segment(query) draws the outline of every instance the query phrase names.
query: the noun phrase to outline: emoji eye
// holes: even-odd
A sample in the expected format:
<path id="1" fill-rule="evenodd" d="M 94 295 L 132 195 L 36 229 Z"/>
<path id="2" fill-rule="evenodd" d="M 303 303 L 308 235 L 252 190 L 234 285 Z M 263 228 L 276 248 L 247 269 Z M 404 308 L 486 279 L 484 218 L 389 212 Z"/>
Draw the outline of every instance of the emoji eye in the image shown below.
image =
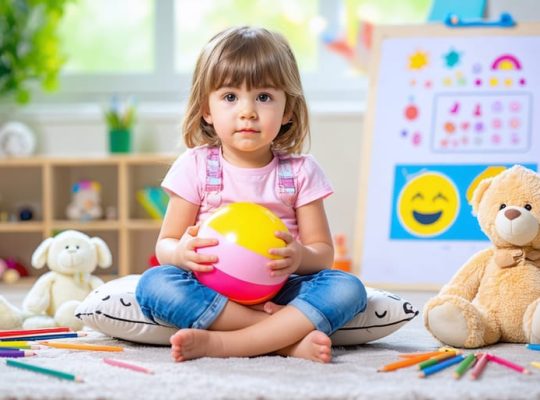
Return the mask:
<path id="1" fill-rule="evenodd" d="M 102 297 L 102 301 L 106 301 L 110 299 L 110 295 L 107 296 L 103 298 Z"/>
<path id="2" fill-rule="evenodd" d="M 523 207 L 527 210 L 530 211 L 532 210 L 532 206 L 529 204 L 527 204 Z"/>
<path id="3" fill-rule="evenodd" d="M 423 200 L 424 198 L 424 196 L 420 193 L 419 192 L 417 193 L 412 197 L 411 201 L 413 201 L 417 199 Z"/>
<path id="4" fill-rule="evenodd" d="M 505 208 L 506 208 L 506 204 L 502 203 L 499 208 L 499 210 L 501 210 Z"/>
<path id="5" fill-rule="evenodd" d="M 433 198 L 433 202 L 435 202 L 437 200 L 443 200 L 448 202 L 448 198 L 441 193 L 440 192 Z"/>
<path id="6" fill-rule="evenodd" d="M 131 306 L 131 303 L 130 302 L 126 302 L 121 298 L 120 297 L 120 301 L 123 306 L 127 307 Z"/>
<path id="7" fill-rule="evenodd" d="M 387 314 L 387 310 L 384 311 L 384 312 L 380 314 L 376 311 L 375 310 L 375 315 L 380 319 L 385 317 Z"/>

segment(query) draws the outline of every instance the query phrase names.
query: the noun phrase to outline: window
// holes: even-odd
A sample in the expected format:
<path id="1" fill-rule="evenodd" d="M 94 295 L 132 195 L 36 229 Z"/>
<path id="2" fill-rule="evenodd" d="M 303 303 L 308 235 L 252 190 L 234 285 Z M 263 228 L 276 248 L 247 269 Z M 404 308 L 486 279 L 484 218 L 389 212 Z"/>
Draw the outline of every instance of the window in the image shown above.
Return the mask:
<path id="1" fill-rule="evenodd" d="M 262 26 L 280 31 L 287 37 L 298 60 L 306 93 L 310 100 L 360 100 L 365 96 L 366 78 L 360 73 L 351 73 L 351 67 L 344 58 L 328 49 L 321 39 L 323 32 L 329 32 L 336 36 L 343 35 L 350 38 L 357 34 L 358 19 L 377 23 L 400 22 L 419 22 L 425 19 L 430 0 L 413 0 L 398 2 L 390 0 L 120 0 L 79 0 L 68 4 L 60 32 L 63 48 L 68 58 L 62 73 L 60 91 L 52 95 L 36 95 L 36 101 L 93 101 L 107 99 L 112 93 L 136 95 L 140 100 L 159 101 L 184 101 L 189 91 L 193 66 L 201 47 L 217 32 L 229 26 L 250 25 Z"/>

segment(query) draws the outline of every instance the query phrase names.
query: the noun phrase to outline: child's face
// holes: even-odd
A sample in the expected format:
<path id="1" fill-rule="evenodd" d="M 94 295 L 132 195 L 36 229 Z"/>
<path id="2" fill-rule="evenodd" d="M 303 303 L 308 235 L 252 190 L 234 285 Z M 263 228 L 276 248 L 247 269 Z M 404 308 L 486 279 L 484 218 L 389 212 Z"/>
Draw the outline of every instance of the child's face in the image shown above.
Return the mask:
<path id="1" fill-rule="evenodd" d="M 254 156 L 259 153 L 267 157 L 271 144 L 279 132 L 281 125 L 287 123 L 291 115 L 285 115 L 286 96 L 283 90 L 272 88 L 253 88 L 249 91 L 244 84 L 242 87 L 222 87 L 210 93 L 208 105 L 208 109 L 204 112 L 203 117 L 207 123 L 212 124 L 222 144 L 224 154 L 229 153 Z"/>

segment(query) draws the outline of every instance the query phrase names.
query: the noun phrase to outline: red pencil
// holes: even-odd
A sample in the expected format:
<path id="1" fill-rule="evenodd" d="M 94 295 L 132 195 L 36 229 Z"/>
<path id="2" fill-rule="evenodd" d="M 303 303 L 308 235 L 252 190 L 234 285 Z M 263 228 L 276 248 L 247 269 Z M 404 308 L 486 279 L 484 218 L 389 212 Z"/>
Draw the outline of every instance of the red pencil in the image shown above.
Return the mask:
<path id="1" fill-rule="evenodd" d="M 53 328 L 32 329 L 14 330 L 0 330 L 0 338 L 16 336 L 24 336 L 22 335 L 28 336 L 38 334 L 54 333 L 67 332 L 71 332 L 71 329 L 67 327 L 55 327 Z"/>
<path id="2" fill-rule="evenodd" d="M 529 374 L 530 372 L 523 367 L 512 362 L 506 359 L 490 354 L 488 356 L 489 361 L 492 361 L 521 373 L 525 374 Z"/>

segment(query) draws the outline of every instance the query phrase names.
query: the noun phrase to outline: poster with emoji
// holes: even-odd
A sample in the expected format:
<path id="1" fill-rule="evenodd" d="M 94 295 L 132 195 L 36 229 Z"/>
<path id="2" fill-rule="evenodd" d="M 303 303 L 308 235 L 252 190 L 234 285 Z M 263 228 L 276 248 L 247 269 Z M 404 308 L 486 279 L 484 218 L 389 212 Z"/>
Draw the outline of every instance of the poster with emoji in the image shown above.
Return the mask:
<path id="1" fill-rule="evenodd" d="M 374 64 L 370 78 L 370 93 L 366 119 L 358 224 L 358 239 L 355 257 L 361 277 L 367 284 L 409 287 L 427 286 L 435 288 L 446 282 L 471 255 L 488 245 L 487 239 L 480 229 L 469 204 L 474 189 L 481 179 L 494 176 L 514 164 L 520 164 L 537 171 L 540 163 L 540 144 L 539 123 L 535 120 L 540 114 L 540 82 L 540 24 L 524 24 L 515 29 L 487 28 L 447 28 L 442 26 L 382 27 L 376 32 Z"/>

